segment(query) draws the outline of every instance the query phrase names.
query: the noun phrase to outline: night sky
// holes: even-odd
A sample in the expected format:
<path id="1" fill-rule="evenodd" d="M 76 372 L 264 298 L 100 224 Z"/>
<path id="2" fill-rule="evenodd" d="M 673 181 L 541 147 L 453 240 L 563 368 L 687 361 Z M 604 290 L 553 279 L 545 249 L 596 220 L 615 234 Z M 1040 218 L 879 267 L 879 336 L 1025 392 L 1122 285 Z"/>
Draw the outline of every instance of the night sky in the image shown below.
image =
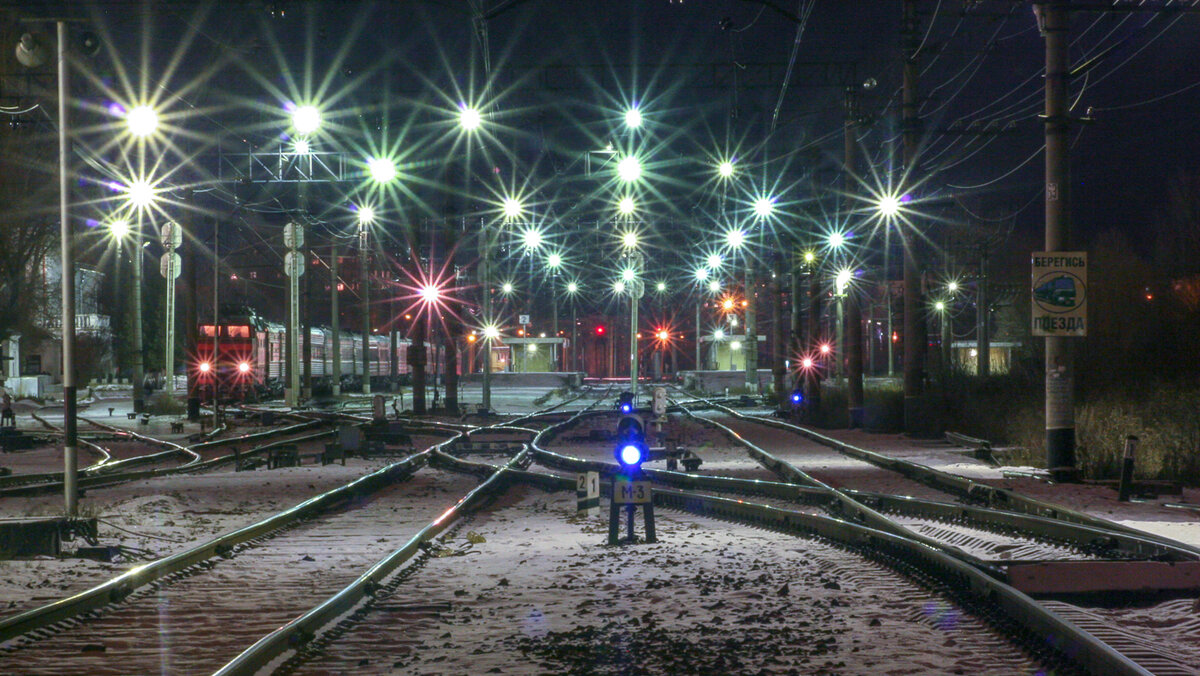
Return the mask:
<path id="1" fill-rule="evenodd" d="M 439 2 L 78 3 L 106 44 L 100 55 L 84 62 L 84 140 L 102 151 L 115 123 L 103 117 L 110 105 L 150 96 L 163 107 L 169 145 L 185 162 L 206 163 L 217 145 L 226 150 L 279 147 L 288 100 L 336 95 L 325 112 L 330 136 L 358 152 L 389 150 L 418 167 L 463 149 L 445 134 L 445 111 L 464 99 L 479 102 L 498 126 L 491 140 L 499 150 L 484 158 L 510 184 L 535 184 L 544 202 L 563 196 L 551 179 L 578 174 L 583 151 L 614 139 L 623 107 L 636 102 L 644 111 L 657 165 L 650 170 L 666 212 L 681 219 L 711 208 L 704 181 L 678 168 L 679 159 L 730 154 L 745 162 L 757 190 L 780 192 L 781 205 L 804 205 L 826 186 L 839 186 L 836 166 L 841 154 L 842 89 L 818 76 L 814 63 L 852 64 L 855 82 L 873 79 L 877 86 L 862 93 L 862 112 L 870 118 L 859 143 L 877 176 L 899 176 L 900 1 L 758 3 L 753 0 L 625 0 L 577 2 L 546 0 Z M 1043 44 L 1029 3 L 929 1 L 919 3 L 920 61 L 925 136 L 920 197 L 938 202 L 940 218 L 962 219 L 955 202 L 996 220 L 1015 214 L 1017 227 L 1000 248 L 1027 249 L 1041 234 Z M 1162 214 L 1168 181 L 1198 169 L 1200 88 L 1196 87 L 1198 15 L 1182 13 L 1079 13 L 1072 17 L 1072 64 L 1103 56 L 1072 84 L 1073 115 L 1095 118 L 1072 131 L 1073 244 L 1084 249 L 1094 233 L 1119 227 L 1150 251 L 1142 235 Z M 454 206 L 430 184 L 462 182 L 452 171 L 416 169 L 412 196 L 430 217 Z M 486 23 L 492 87 L 486 87 L 484 48 L 474 34 L 472 8 L 495 14 Z M 38 12 L 37 3 L 3 3 L 11 17 Z M 679 76 L 683 65 L 709 66 L 689 81 Z M 796 63 L 776 115 L 788 63 L 794 53 Z M 204 180 L 179 170 L 171 180 L 188 184 Z M 969 127 L 1002 132 L 987 135 L 955 133 Z M 797 25 L 778 9 L 805 20 L 798 44 Z M 511 164 L 494 159 L 508 151 Z"/>

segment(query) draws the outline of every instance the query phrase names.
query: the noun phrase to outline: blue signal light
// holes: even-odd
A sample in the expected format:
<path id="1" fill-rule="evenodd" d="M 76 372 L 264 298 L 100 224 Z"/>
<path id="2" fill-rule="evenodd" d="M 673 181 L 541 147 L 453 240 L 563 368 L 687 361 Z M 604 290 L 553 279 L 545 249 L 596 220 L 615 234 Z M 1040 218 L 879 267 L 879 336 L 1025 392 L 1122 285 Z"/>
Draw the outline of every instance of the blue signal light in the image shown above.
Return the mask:
<path id="1" fill-rule="evenodd" d="M 627 403 L 623 403 L 621 406 L 621 413 L 628 414 L 632 412 L 632 404 Z"/>
<path id="2" fill-rule="evenodd" d="M 797 391 L 792 393 L 791 400 L 793 404 L 800 404 L 803 400 L 803 396 L 801 392 Z"/>
<path id="3" fill-rule="evenodd" d="M 636 444 L 631 443 L 623 446 L 619 452 L 619 458 L 621 463 L 626 466 L 635 466 L 639 465 L 644 461 L 642 448 Z"/>

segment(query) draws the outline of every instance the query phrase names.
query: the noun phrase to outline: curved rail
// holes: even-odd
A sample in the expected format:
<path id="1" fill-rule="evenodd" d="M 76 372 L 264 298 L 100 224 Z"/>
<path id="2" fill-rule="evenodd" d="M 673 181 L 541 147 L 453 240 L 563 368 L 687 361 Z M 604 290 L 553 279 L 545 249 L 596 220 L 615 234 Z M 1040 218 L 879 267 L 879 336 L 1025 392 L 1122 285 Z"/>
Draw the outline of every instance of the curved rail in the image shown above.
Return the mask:
<path id="1" fill-rule="evenodd" d="M 993 486 L 941 470 L 905 460 L 894 458 L 840 441 L 803 427 L 771 418 L 747 415 L 718 403 L 697 398 L 697 400 L 739 419 L 794 432 L 846 455 L 901 474 L 909 478 L 957 496 L 969 502 L 988 505 L 994 508 L 1065 522 L 1075 523 L 1112 534 L 1123 534 L 1131 538 L 1129 542 L 1153 541 L 1170 550 L 1189 553 L 1189 560 L 1200 556 L 1200 548 L 1125 525 L 1020 494 L 1008 489 Z M 740 438 L 734 431 L 705 418 L 705 422 L 720 426 L 736 438 Z"/>
<path id="2" fill-rule="evenodd" d="M 474 473 L 485 467 L 489 477 L 411 538 L 403 546 L 375 564 L 344 589 L 304 614 L 260 639 L 215 673 L 219 676 L 256 673 L 287 650 L 311 642 L 322 628 L 352 610 L 359 602 L 379 588 L 390 574 L 420 551 L 421 546 L 453 524 L 461 515 L 473 509 L 486 499 L 494 497 L 508 486 L 507 471 L 528 462 L 528 449 L 522 450 L 499 468 L 456 458 L 444 451 L 465 434 L 460 434 L 429 449 L 430 459 L 451 468 Z M 541 411 L 521 416 L 511 421 L 477 429 L 481 431 L 510 429 L 535 434 L 535 438 L 572 422 L 600 401 L 595 402 L 569 418 L 540 431 L 517 427 L 515 423 L 546 415 L 565 404 L 579 399 L 582 395 Z"/>

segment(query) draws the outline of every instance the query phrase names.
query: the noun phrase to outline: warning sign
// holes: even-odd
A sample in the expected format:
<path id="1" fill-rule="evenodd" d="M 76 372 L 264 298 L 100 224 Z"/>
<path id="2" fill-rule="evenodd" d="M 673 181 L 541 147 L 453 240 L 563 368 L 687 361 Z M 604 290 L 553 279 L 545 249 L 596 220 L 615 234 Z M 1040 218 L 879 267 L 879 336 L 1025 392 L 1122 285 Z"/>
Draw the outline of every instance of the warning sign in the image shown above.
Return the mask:
<path id="1" fill-rule="evenodd" d="M 1087 308 L 1087 252 L 1034 252 L 1032 256 L 1032 331 L 1034 336 L 1086 336 Z"/>

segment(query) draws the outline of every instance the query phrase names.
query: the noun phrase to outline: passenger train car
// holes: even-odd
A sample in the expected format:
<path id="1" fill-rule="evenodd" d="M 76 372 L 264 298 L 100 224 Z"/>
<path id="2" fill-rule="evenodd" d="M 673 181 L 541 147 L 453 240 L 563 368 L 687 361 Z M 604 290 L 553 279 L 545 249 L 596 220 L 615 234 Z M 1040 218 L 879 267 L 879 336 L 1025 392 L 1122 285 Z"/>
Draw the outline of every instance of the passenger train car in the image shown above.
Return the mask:
<path id="1" fill-rule="evenodd" d="M 282 391 L 286 375 L 286 330 L 284 326 L 263 321 L 252 313 L 222 316 L 220 324 L 202 323 L 198 328 L 197 347 L 192 359 L 189 374 L 205 398 L 238 399 L 276 394 Z M 398 378 L 405 380 L 409 377 L 407 357 L 411 340 L 398 339 L 395 353 L 391 353 L 391 341 L 387 335 L 372 335 L 368 343 L 370 375 L 373 384 L 386 382 L 392 374 L 392 360 L 396 361 Z M 311 331 L 311 371 L 315 390 L 327 389 L 332 383 L 334 345 L 332 330 L 314 327 Z M 363 343 L 361 334 L 341 331 L 340 339 L 342 387 L 353 387 L 361 384 L 363 376 Z M 427 342 L 428 362 L 433 366 L 435 353 Z M 216 360 L 212 357 L 216 347 Z"/>

